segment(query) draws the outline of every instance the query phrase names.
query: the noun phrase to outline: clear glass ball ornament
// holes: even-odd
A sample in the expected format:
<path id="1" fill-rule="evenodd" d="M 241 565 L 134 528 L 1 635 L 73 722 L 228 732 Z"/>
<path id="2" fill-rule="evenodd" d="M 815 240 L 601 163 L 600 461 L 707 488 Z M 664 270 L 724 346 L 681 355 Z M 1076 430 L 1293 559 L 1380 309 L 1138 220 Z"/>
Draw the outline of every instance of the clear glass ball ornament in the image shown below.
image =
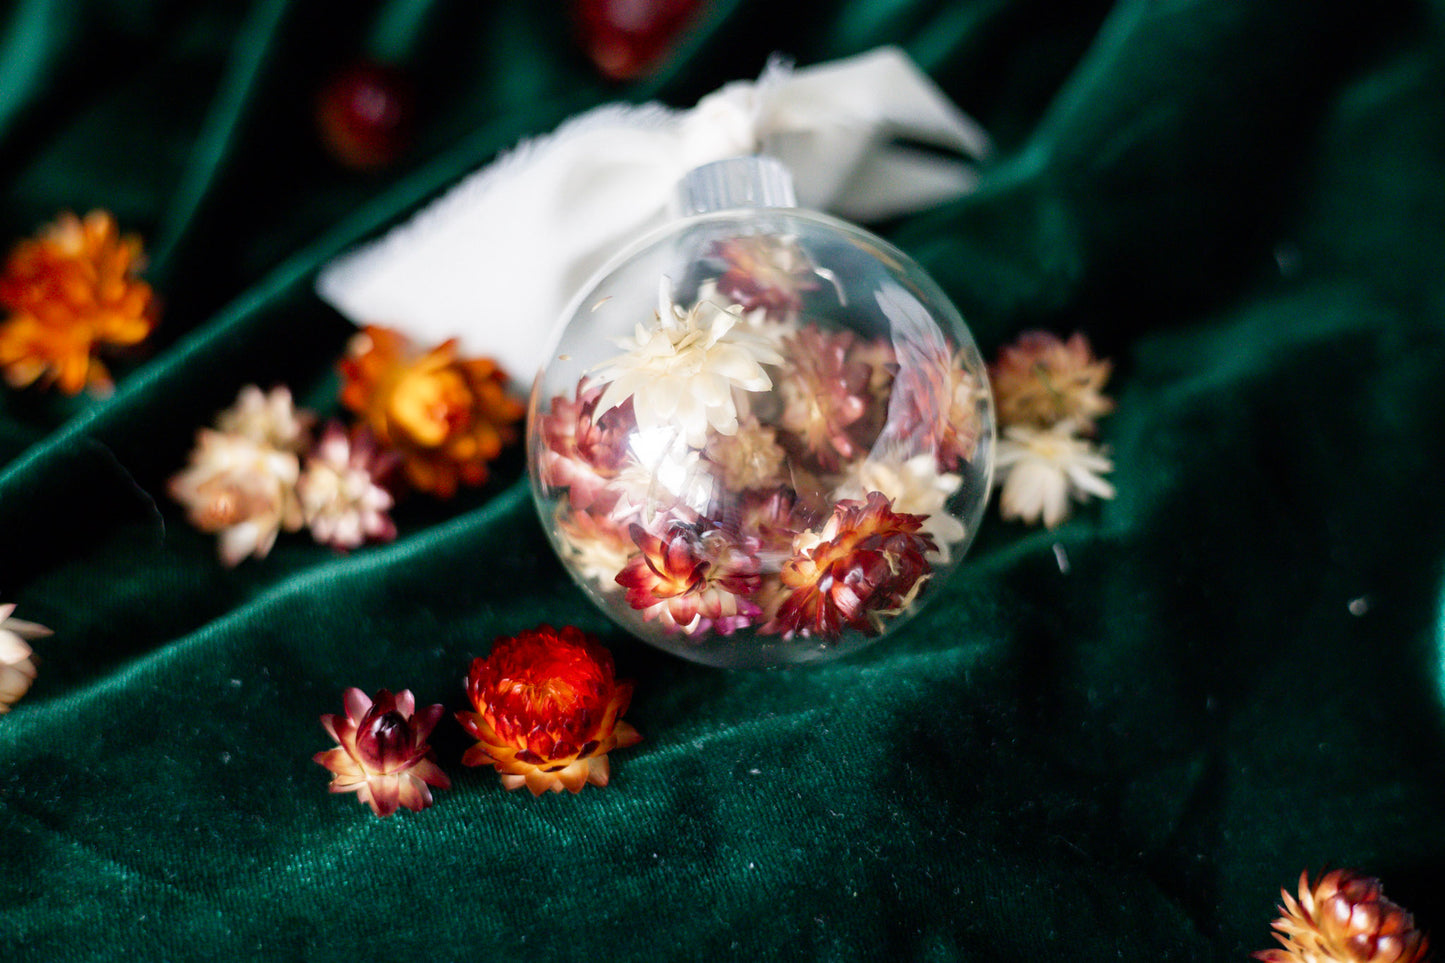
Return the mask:
<path id="1" fill-rule="evenodd" d="M 730 668 L 774 666 L 837 658 L 876 641 L 903 625 L 948 579 L 975 534 L 990 489 L 995 429 L 984 363 L 958 311 L 916 262 L 880 238 L 845 222 L 794 206 L 787 171 L 767 157 L 719 161 L 691 172 L 681 186 L 682 218 L 628 247 L 593 277 L 564 313 L 530 397 L 528 459 L 534 496 L 547 534 L 574 580 L 615 621 L 649 643 L 693 661 Z"/>

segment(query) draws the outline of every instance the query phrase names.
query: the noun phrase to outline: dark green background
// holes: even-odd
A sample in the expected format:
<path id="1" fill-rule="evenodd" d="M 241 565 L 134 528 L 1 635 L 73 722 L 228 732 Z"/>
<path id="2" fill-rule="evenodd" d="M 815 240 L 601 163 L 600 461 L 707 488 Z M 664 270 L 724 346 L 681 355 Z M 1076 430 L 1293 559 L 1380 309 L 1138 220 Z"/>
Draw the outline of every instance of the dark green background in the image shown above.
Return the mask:
<path id="1" fill-rule="evenodd" d="M 1350 866 L 1375 874 L 1427 924 L 1445 921 L 1441 617 L 1445 524 L 1445 5 L 1277 0 L 1047 3 L 1029 0 L 720 3 L 653 80 L 609 87 L 571 45 L 561 3 L 19 1 L 0 18 L 0 237 L 22 237 L 62 209 L 108 208 L 147 238 L 165 319 L 108 402 L 0 391 L 0 599 L 53 628 L 34 690 L 0 725 L 0 958 L 6 961 L 286 959 L 405 960 L 612 959 L 1235 960 L 1265 946 L 1278 891 L 1303 869 Z M 1027 327 L 1086 331 L 1115 362 L 1119 412 L 1103 424 L 1120 494 L 1049 534 L 989 519 L 967 562 L 925 614 L 859 658 L 812 670 L 732 675 L 676 661 L 626 639 L 589 606 L 548 553 L 513 452 L 486 490 L 401 506 L 397 543 L 340 556 L 297 535 L 230 572 L 162 493 L 200 426 L 245 383 L 288 383 L 311 406 L 334 409 L 334 362 L 351 328 L 310 293 L 317 265 L 389 224 L 520 138 L 606 99 L 691 103 L 724 81 L 755 76 L 774 49 L 809 63 L 898 42 L 998 140 L 979 193 L 959 203 L 881 226 L 953 295 L 988 354 Z M 466 739 L 447 721 L 435 741 L 455 784 L 431 810 L 379 820 L 349 798 L 332 796 L 311 755 L 328 743 L 316 717 L 339 709 L 344 686 L 403 688 L 458 709 L 465 667 L 494 639 L 546 620 L 597 630 L 638 685 L 630 717 L 647 741 L 615 756 L 612 786 L 534 800 L 456 763 Z M 337 67 L 369 50 L 412 69 L 422 106 L 414 149 L 387 173 L 347 173 L 316 146 L 313 92 Z"/>

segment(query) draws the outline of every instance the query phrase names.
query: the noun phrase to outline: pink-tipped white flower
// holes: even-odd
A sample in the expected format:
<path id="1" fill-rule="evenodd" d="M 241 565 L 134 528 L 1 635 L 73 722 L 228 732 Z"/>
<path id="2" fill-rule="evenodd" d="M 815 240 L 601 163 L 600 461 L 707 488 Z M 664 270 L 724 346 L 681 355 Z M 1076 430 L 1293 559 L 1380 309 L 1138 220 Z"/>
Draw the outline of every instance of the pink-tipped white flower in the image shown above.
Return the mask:
<path id="1" fill-rule="evenodd" d="M 660 537 L 633 523 L 628 531 L 640 550 L 616 576 L 616 582 L 626 590 L 626 601 L 648 621 L 656 620 L 668 630 L 696 636 L 714 628 L 726 635 L 751 623 L 761 610 L 747 598 L 760 584 L 757 538 L 734 536 L 715 529 L 705 530 L 697 526 L 673 523 Z"/>
<path id="2" fill-rule="evenodd" d="M 42 625 L 10 617 L 17 606 L 13 603 L 0 605 L 0 715 L 8 712 L 12 705 L 26 694 L 37 675 L 34 657 L 28 641 L 51 635 L 51 630 Z"/>
<path id="3" fill-rule="evenodd" d="M 1031 524 L 1041 519 L 1047 528 L 1053 529 L 1070 515 L 1072 501 L 1084 502 L 1090 495 L 1105 499 L 1114 498 L 1115 488 L 1101 476 L 1113 469 L 1113 463 L 1087 440 L 1076 436 L 1074 423 L 1066 421 L 1047 428 L 1017 425 L 1006 428 L 997 448 L 996 464 L 1001 488 L 1000 510 L 1003 518 L 1020 520 Z"/>
<path id="4" fill-rule="evenodd" d="M 332 421 L 311 454 L 297 483 L 297 490 L 305 520 L 317 542 L 345 549 L 354 548 L 368 540 L 389 541 L 395 538 L 397 529 L 387 513 L 394 503 L 389 492 L 376 482 L 400 460 L 395 454 L 379 455 L 369 431 L 363 428 L 355 438 L 350 437 L 339 421 Z"/>

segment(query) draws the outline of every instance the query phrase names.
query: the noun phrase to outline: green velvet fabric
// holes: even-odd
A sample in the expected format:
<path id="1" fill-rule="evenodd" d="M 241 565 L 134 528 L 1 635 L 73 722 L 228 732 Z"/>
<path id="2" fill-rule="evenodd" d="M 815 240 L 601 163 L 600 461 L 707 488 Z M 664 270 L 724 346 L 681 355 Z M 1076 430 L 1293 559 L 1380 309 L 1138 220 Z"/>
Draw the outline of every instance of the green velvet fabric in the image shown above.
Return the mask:
<path id="1" fill-rule="evenodd" d="M 0 960 L 650 960 L 655 959 L 1230 960 L 1267 946 L 1279 890 L 1305 870 L 1350 866 L 1374 875 L 1425 924 L 1445 924 L 1442 562 L 1445 558 L 1445 6 L 1429 2 L 892 0 L 715 3 L 651 79 L 609 86 L 576 51 L 556 0 L 522 4 L 253 0 L 17 0 L 0 17 L 0 237 L 24 237 L 60 210 L 103 207 L 146 237 L 165 318 L 106 400 L 0 390 L 0 599 L 50 627 L 35 688 L 0 724 Z M 931 271 L 965 313 L 986 354 L 1027 328 L 1086 332 L 1116 364 L 1117 413 L 1102 423 L 1120 493 L 1049 533 L 989 518 L 966 562 L 921 617 L 856 658 L 808 670 L 729 673 L 684 663 L 630 640 L 590 607 L 549 554 L 514 451 L 484 489 L 400 506 L 398 541 L 341 556 L 297 534 L 229 571 L 163 492 L 201 426 L 246 383 L 285 384 L 323 413 L 336 410 L 334 362 L 352 328 L 311 293 L 318 265 L 397 220 L 499 151 L 593 104 L 616 99 L 689 103 L 727 80 L 754 77 L 775 49 L 810 63 L 899 43 L 997 140 L 976 195 L 881 227 Z M 496 638 L 547 621 L 598 631 L 637 686 L 630 718 L 646 741 L 614 756 L 611 786 L 533 799 L 458 763 L 467 738 L 448 719 L 433 740 L 454 784 L 430 810 L 377 820 L 312 762 L 345 687 L 404 689 L 459 710 L 466 666 Z M 368 53 L 411 70 L 422 105 L 412 150 L 383 174 L 353 174 L 330 161 L 314 136 L 312 92 L 339 66 Z"/>

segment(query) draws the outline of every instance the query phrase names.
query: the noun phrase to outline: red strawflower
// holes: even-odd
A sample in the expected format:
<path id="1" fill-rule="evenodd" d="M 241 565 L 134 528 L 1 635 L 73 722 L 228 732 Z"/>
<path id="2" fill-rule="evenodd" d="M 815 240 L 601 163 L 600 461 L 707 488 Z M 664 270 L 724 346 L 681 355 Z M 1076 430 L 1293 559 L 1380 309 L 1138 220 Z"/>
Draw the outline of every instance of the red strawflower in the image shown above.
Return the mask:
<path id="1" fill-rule="evenodd" d="M 439 703 L 417 713 L 413 694 L 407 689 L 394 696 L 383 688 L 372 701 L 358 688 L 349 688 L 344 692 L 345 716 L 321 715 L 322 726 L 339 743 L 338 747 L 315 754 L 314 761 L 332 771 L 331 793 L 356 792 L 360 801 L 369 805 L 377 816 L 387 817 L 400 806 L 418 812 L 434 803 L 428 786 L 446 789 L 451 785 L 426 741 L 445 710 Z"/>
<path id="2" fill-rule="evenodd" d="M 633 682 L 615 680 L 612 656 L 595 637 L 572 626 L 544 626 L 497 640 L 489 656 L 472 661 L 466 688 L 475 711 L 457 713 L 458 722 L 479 742 L 462 757 L 466 766 L 493 765 L 505 787 L 512 791 L 525 785 L 534 795 L 565 790 L 577 793 L 588 783 L 605 787 L 610 777 L 608 755 L 613 749 L 631 746 L 642 738 L 632 726 L 621 720 L 632 696 Z"/>
<path id="3" fill-rule="evenodd" d="M 1306 871 L 1301 873 L 1298 886 L 1298 901 L 1282 888 L 1281 916 L 1273 922 L 1274 935 L 1283 947 L 1254 953 L 1254 957 L 1266 963 L 1420 963 L 1427 956 L 1428 938 L 1415 927 L 1412 915 L 1385 897 L 1379 880 L 1346 870 L 1335 870 L 1323 876 L 1312 888 Z"/>
<path id="4" fill-rule="evenodd" d="M 784 565 L 780 573 L 780 598 L 775 602 L 773 618 L 760 629 L 765 634 L 799 635 L 831 641 L 850 628 L 872 635 L 881 630 L 881 616 L 898 614 L 910 606 L 932 570 L 926 555 L 938 549 L 932 538 L 920 532 L 924 516 L 894 512 L 889 498 L 877 491 L 868 493 L 865 502 L 841 500 L 820 533 L 803 533 L 794 541 L 799 552 Z"/>
<path id="5" fill-rule="evenodd" d="M 750 623 L 761 610 L 746 598 L 759 585 L 758 539 L 749 537 L 732 537 L 717 528 L 705 530 L 687 523 L 673 522 L 662 536 L 651 534 L 634 522 L 628 532 L 641 550 L 615 578 L 626 590 L 626 601 L 635 609 L 641 610 L 645 621 L 656 619 L 667 628 L 693 636 L 715 627 L 725 636 Z"/>

